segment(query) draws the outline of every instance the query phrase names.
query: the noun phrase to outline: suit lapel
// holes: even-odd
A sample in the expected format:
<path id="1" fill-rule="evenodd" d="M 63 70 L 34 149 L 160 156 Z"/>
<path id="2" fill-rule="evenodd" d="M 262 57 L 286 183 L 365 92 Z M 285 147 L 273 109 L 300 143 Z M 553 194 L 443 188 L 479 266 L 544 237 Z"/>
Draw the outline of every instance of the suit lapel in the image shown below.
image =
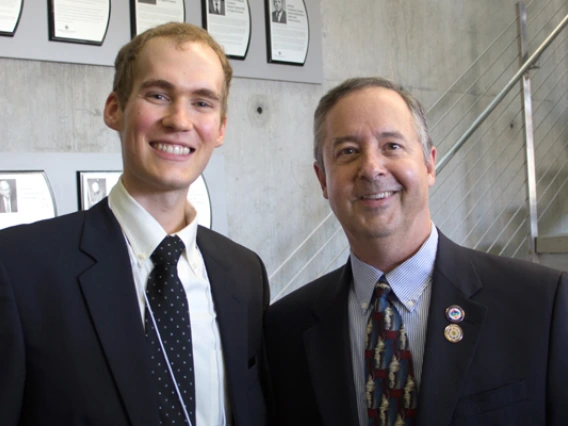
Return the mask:
<path id="1" fill-rule="evenodd" d="M 346 266 L 329 278 L 329 283 L 324 290 L 312 309 L 315 321 L 312 327 L 304 332 L 303 338 L 313 386 L 320 412 L 326 426 L 335 426 L 354 425 L 358 424 L 358 418 L 351 359 L 347 301 L 352 278 L 349 261 Z"/>
<path id="2" fill-rule="evenodd" d="M 422 426 L 440 426 L 449 424 L 458 401 L 461 387 L 464 382 L 476 348 L 486 316 L 487 308 L 470 298 L 482 288 L 480 280 L 464 249 L 455 244 L 439 232 L 439 245 L 433 277 L 431 301 L 429 311 L 419 402 L 418 424 Z M 452 305 L 458 305 L 465 311 L 465 318 L 459 325 L 463 331 L 463 340 L 457 343 L 450 343 L 444 336 L 444 329 L 451 323 L 446 319 L 445 310 Z"/>
<path id="3" fill-rule="evenodd" d="M 154 387 L 146 360 L 144 332 L 133 279 L 130 259 L 121 229 L 110 209 L 109 210 L 107 198 L 85 213 L 84 229 L 80 246 L 81 250 L 93 258 L 95 263 L 79 277 L 81 288 L 104 352 L 123 401 L 132 425 L 159 425 L 156 397 L 152 391 Z"/>
<path id="4" fill-rule="evenodd" d="M 216 245 L 206 234 L 210 231 L 199 226 L 197 236 L 197 243 L 204 260 L 211 288 L 221 339 L 231 403 L 235 405 L 235 398 L 243 390 L 238 387 L 242 384 L 248 364 L 248 329 L 246 300 L 240 292 L 242 288 L 231 273 L 230 267 L 226 260 L 232 257 L 230 253 L 224 253 L 225 247 Z"/>

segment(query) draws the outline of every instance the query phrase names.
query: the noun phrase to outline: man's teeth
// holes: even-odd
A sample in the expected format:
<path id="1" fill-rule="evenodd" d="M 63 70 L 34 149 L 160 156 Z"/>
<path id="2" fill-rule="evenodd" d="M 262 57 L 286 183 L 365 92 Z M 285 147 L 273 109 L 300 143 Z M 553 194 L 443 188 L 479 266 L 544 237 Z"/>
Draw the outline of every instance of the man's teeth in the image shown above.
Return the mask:
<path id="1" fill-rule="evenodd" d="M 159 143 L 161 144 L 156 144 L 155 147 L 160 150 L 167 153 L 177 155 L 188 155 L 190 152 L 190 148 L 186 147 L 178 146 L 180 145 L 163 144 Z"/>
<path id="2" fill-rule="evenodd" d="M 381 193 L 365 196 L 361 197 L 364 199 L 383 199 L 388 197 L 392 195 L 394 193 L 392 192 L 381 192 Z"/>

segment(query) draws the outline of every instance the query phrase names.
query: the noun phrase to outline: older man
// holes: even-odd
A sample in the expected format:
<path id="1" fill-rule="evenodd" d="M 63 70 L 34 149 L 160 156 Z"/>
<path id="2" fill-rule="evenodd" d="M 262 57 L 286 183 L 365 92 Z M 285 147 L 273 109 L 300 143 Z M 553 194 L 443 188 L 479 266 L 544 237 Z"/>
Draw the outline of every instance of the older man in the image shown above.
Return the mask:
<path id="1" fill-rule="evenodd" d="M 43 222 L 4 230 L 0 235 L 0 425 L 7 426 L 148 425 L 265 425 L 266 413 L 264 398 L 262 316 L 269 297 L 265 269 L 258 255 L 212 231 L 198 226 L 196 210 L 186 201 L 189 188 L 204 170 L 215 148 L 224 144 L 227 104 L 232 69 L 220 46 L 201 28 L 181 23 L 170 23 L 147 31 L 125 44 L 116 57 L 114 86 L 104 108 L 104 122 L 120 136 L 124 173 L 109 195 L 89 210 Z"/>
<path id="2" fill-rule="evenodd" d="M 427 195 L 435 180 L 436 149 L 432 145 L 421 106 L 411 94 L 392 82 L 377 78 L 361 78 L 345 81 L 322 98 L 316 110 L 314 127 L 315 171 L 322 188 L 349 241 L 351 255 L 345 266 L 320 278 L 274 304 L 266 315 L 267 347 L 275 398 L 275 416 L 281 425 L 419 426 L 564 425 L 568 416 L 568 363 L 564 357 L 568 349 L 568 274 L 521 261 L 501 258 L 464 248 L 452 243 L 431 222 Z"/>

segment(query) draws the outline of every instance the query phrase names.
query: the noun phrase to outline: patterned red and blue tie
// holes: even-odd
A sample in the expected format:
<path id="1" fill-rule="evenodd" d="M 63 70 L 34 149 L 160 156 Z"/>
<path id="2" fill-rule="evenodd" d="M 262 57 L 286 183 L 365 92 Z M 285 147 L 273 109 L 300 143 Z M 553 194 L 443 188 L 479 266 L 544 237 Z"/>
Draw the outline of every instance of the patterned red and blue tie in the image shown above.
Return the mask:
<path id="1" fill-rule="evenodd" d="M 367 325 L 365 351 L 366 400 L 368 409 L 368 426 L 411 426 L 415 425 L 417 402 L 417 388 L 414 379 L 412 360 L 407 335 L 399 313 L 388 297 L 391 288 L 383 274 L 376 285 L 371 304 L 372 311 Z"/>

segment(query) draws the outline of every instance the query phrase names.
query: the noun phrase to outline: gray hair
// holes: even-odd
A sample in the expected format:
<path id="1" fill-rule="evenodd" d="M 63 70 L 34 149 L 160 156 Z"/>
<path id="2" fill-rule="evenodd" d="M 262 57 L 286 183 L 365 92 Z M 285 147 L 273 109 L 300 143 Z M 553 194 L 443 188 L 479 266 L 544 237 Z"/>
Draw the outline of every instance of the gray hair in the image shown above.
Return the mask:
<path id="1" fill-rule="evenodd" d="M 355 78 L 349 79 L 332 89 L 324 96 L 320 100 L 314 114 L 314 124 L 313 128 L 314 138 L 314 157 L 319 166 L 324 170 L 323 153 L 323 141 L 325 137 L 325 121 L 330 110 L 343 98 L 349 94 L 366 88 L 377 87 L 393 90 L 402 97 L 409 109 L 413 117 L 417 133 L 426 159 L 433 145 L 429 133 L 427 125 L 426 118 L 423 108 L 417 99 L 412 96 L 408 91 L 401 86 L 387 79 L 376 77 L 366 77 L 364 78 Z"/>

